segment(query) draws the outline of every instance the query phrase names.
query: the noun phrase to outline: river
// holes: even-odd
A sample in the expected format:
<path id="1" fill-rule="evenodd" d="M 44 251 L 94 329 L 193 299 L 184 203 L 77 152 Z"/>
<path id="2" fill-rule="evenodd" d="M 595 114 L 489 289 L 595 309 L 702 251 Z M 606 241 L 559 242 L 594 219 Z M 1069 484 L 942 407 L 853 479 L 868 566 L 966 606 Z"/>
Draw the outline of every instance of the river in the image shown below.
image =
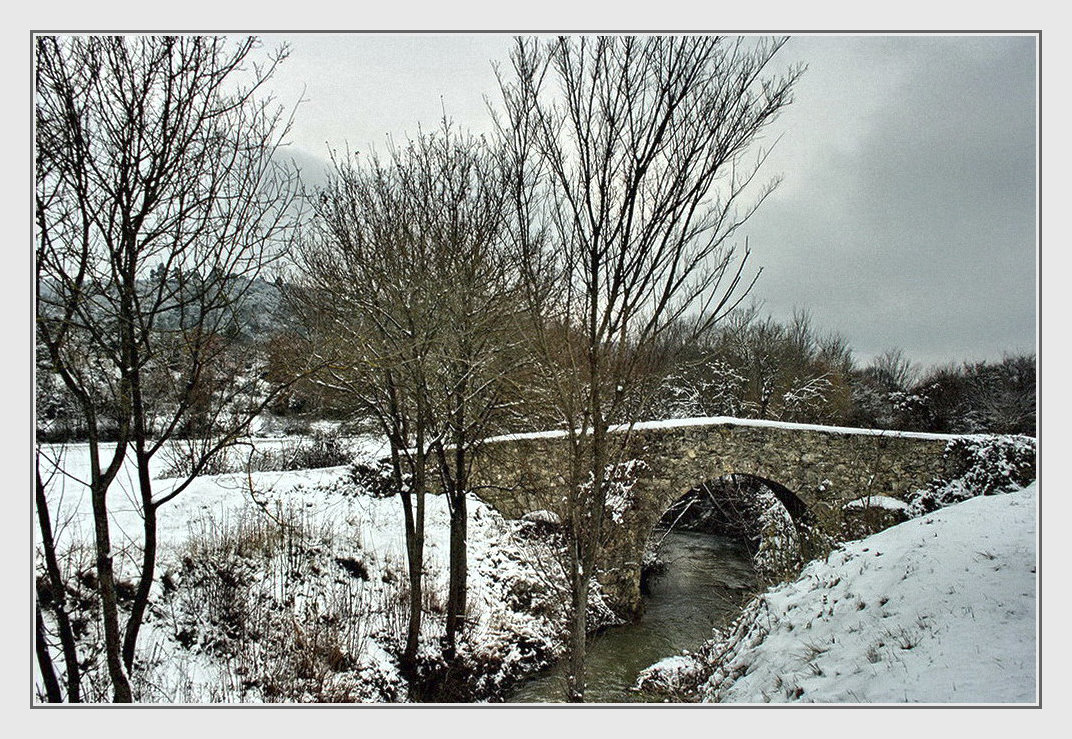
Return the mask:
<path id="1" fill-rule="evenodd" d="M 671 531 L 662 541 L 658 556 L 668 567 L 650 586 L 641 619 L 633 623 L 609 629 L 589 640 L 586 701 L 612 703 L 643 701 L 645 697 L 631 691 L 639 671 L 663 658 L 698 647 L 709 638 L 713 627 L 726 624 L 733 618 L 753 591 L 757 583 L 748 550 L 735 538 L 700 533 Z M 565 662 L 525 682 L 507 699 L 511 702 L 560 702 L 565 699 Z"/>

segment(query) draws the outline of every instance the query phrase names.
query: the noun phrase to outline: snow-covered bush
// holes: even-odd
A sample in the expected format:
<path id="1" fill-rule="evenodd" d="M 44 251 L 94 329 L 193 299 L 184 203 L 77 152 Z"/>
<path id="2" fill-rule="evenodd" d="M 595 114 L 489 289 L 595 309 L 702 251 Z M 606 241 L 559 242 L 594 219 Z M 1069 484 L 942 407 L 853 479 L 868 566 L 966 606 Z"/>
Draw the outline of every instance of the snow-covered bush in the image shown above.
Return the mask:
<path id="1" fill-rule="evenodd" d="M 795 573 L 802 563 L 801 552 L 801 540 L 795 524 L 787 509 L 767 486 L 759 485 L 756 490 L 755 501 L 759 511 L 759 541 L 753 563 L 757 573 L 763 580 L 772 581 L 784 578 L 788 573 Z"/>
<path id="2" fill-rule="evenodd" d="M 834 388 L 833 383 L 823 375 L 815 377 L 794 378 L 789 387 L 782 395 L 782 417 L 786 420 L 809 420 L 818 416 L 821 408 L 827 401 Z"/>
<path id="3" fill-rule="evenodd" d="M 641 671 L 636 680 L 635 688 L 640 692 L 659 697 L 668 702 L 690 702 L 694 701 L 701 682 L 705 677 L 704 665 L 696 656 L 686 653 L 665 658 Z"/>
<path id="4" fill-rule="evenodd" d="M 477 517 L 481 532 L 480 545 L 473 549 L 470 564 L 470 585 L 469 623 L 459 643 L 457 659 L 451 665 L 433 660 L 440 655 L 426 655 L 425 670 L 439 669 L 437 700 L 500 700 L 525 677 L 547 668 L 563 656 L 567 647 L 570 594 L 562 565 L 564 555 L 560 529 L 553 514 L 543 513 L 527 520 L 505 521 L 496 514 L 485 514 Z M 588 623 L 593 632 L 622 622 L 606 603 L 598 582 L 593 580 L 588 607 Z"/>
<path id="5" fill-rule="evenodd" d="M 841 539 L 849 540 L 862 538 L 907 520 L 907 503 L 898 499 L 881 495 L 866 495 L 842 505 Z"/>
<path id="6" fill-rule="evenodd" d="M 392 476 L 390 465 L 386 460 L 365 455 L 359 457 L 349 464 L 346 480 L 353 489 L 378 498 L 389 498 L 398 492 Z"/>
<path id="7" fill-rule="evenodd" d="M 696 364 L 682 366 L 668 376 L 661 385 L 654 400 L 651 414 L 653 418 L 685 418 L 705 416 L 736 415 L 740 409 L 740 399 L 747 380 L 728 363 L 716 357 L 708 357 Z"/>
<path id="8" fill-rule="evenodd" d="M 351 460 L 351 454 L 347 444 L 337 433 L 316 431 L 309 437 L 300 440 L 294 447 L 280 449 L 275 456 L 267 455 L 253 469 L 274 470 L 292 470 L 321 468 L 345 465 Z"/>
<path id="9" fill-rule="evenodd" d="M 461 658 L 471 666 L 472 693 L 489 698 L 501 697 L 504 691 L 524 676 L 550 666 L 565 650 L 566 596 L 563 576 L 558 565 L 558 558 L 551 539 L 529 537 L 531 524 L 502 521 L 485 528 L 487 539 L 473 556 L 471 573 L 475 591 L 471 597 L 479 598 L 470 609 L 477 617 L 465 633 L 459 649 Z"/>
<path id="10" fill-rule="evenodd" d="M 285 509 L 273 519 L 249 510 L 230 526 L 205 517 L 192 526 L 190 540 L 181 558 L 181 570 L 164 575 L 175 590 L 163 599 L 171 636 L 184 650 L 224 662 L 241 698 L 271 701 L 394 701 L 405 688 L 394 666 L 369 649 L 370 614 L 375 610 L 370 589 L 365 586 L 367 571 L 356 559 L 335 557 L 336 546 L 330 530 L 317 526 L 295 509 Z"/>
<path id="11" fill-rule="evenodd" d="M 935 480 L 928 488 L 916 491 L 908 496 L 907 515 L 913 518 L 978 495 L 990 495 L 1008 492 L 1021 488 L 1035 479 L 1036 440 L 1032 437 L 975 435 L 958 437 L 950 441 L 945 452 L 948 468 L 949 480 Z"/>

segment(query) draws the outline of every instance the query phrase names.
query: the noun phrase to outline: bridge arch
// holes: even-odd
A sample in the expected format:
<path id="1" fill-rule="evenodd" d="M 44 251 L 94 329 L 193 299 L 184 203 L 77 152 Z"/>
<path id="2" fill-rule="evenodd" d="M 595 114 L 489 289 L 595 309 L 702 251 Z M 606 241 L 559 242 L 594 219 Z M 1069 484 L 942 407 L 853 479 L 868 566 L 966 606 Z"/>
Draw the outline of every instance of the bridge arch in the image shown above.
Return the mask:
<path id="1" fill-rule="evenodd" d="M 663 570 L 665 564 L 657 555 L 664 538 L 673 530 L 722 535 L 740 540 L 748 548 L 760 579 L 774 579 L 801 562 L 805 543 L 811 536 L 814 519 L 803 500 L 783 485 L 761 476 L 739 473 L 731 473 L 695 485 L 672 501 L 661 514 L 650 531 L 645 551 L 641 576 L 642 590 L 650 576 Z"/>
<path id="2" fill-rule="evenodd" d="M 703 496 L 717 509 L 720 505 L 720 496 L 731 504 L 739 499 L 744 500 L 761 494 L 760 487 L 781 504 L 787 514 L 798 527 L 809 526 L 814 523 L 814 517 L 805 502 L 787 487 L 766 477 L 749 473 L 731 473 L 711 479 L 705 480 L 693 486 L 673 500 L 666 508 L 660 521 L 671 511 L 682 505 L 689 505 L 691 500 L 700 500 Z M 725 510 L 724 514 L 731 515 L 732 511 Z"/>

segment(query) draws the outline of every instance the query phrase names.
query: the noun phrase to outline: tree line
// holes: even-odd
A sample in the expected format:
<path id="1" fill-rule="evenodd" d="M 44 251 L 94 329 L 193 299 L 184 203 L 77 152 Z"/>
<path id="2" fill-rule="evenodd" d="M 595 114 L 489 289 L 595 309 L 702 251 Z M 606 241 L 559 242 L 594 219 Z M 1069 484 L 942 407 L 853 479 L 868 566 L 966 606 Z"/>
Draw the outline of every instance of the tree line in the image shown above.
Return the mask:
<path id="1" fill-rule="evenodd" d="M 608 428 L 654 417 L 707 414 L 865 424 L 998 424 L 1027 429 L 1026 399 L 1006 397 L 1014 373 L 1025 393 L 1034 358 L 948 370 L 920 385 L 895 352 L 858 371 L 843 339 L 817 335 L 805 313 L 783 325 L 742 305 L 757 277 L 738 232 L 777 184 L 761 177 L 760 135 L 788 104 L 802 66 L 771 70 L 785 40 L 689 36 L 519 39 L 502 67 L 492 135 L 475 137 L 447 119 L 381 155 L 335 154 L 326 185 L 306 190 L 281 150 L 293 115 L 266 95 L 266 84 L 287 51 L 263 52 L 255 38 L 45 37 L 36 39 L 36 219 L 38 417 L 74 416 L 88 446 L 97 580 L 114 701 L 131 701 L 137 639 L 154 578 L 158 509 L 177 496 L 266 409 L 316 408 L 368 422 L 389 441 L 390 475 L 405 524 L 410 607 L 402 667 L 417 674 L 421 632 L 426 500 L 433 490 L 446 494 L 451 520 L 445 657 L 452 660 L 465 633 L 467 505 L 473 461 L 483 439 L 499 431 L 564 429 L 568 446 L 563 554 L 570 595 L 568 698 L 583 701 L 589 596 L 597 571 L 609 490 L 630 438 Z M 39 444 L 35 499 L 44 569 L 53 597 L 36 608 L 38 658 L 50 700 L 79 700 L 79 668 L 46 483 L 62 469 Z M 128 614 L 118 607 L 109 516 L 117 475 L 132 458 L 143 525 L 135 598 Z M 242 338 L 251 299 L 268 278 L 280 291 L 287 324 L 264 342 Z M 188 474 L 163 491 L 150 479 L 149 462 L 177 438 L 191 443 Z M 49 644 L 54 631 L 62 647 L 63 688 Z"/>
<path id="2" fill-rule="evenodd" d="M 798 310 L 787 322 L 760 316 L 759 307 L 752 305 L 735 313 L 696 342 L 675 351 L 676 362 L 666 375 L 651 413 L 652 418 L 726 416 L 855 427 L 939 433 L 978 433 L 1036 435 L 1036 362 L 1034 354 L 1006 353 L 1001 359 L 947 364 L 924 368 L 911 361 L 902 349 L 888 349 L 862 365 L 855 360 L 847 340 L 835 332 L 819 332 L 807 312 Z"/>

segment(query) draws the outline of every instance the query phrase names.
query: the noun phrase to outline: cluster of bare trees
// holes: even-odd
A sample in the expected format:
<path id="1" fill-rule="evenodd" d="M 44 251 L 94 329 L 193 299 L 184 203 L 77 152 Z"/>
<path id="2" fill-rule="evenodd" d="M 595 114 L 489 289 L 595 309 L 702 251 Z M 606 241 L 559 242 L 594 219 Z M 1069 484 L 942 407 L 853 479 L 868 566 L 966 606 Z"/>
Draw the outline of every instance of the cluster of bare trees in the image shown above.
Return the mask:
<path id="1" fill-rule="evenodd" d="M 914 364 L 899 350 L 890 350 L 876 357 L 853 377 L 853 415 L 850 420 L 854 425 L 942 433 L 978 433 L 1035 435 L 1037 420 L 1037 376 L 1036 359 L 1033 354 L 1009 354 L 997 361 L 984 361 L 938 366 L 924 371 Z"/>
<path id="2" fill-rule="evenodd" d="M 500 78 L 495 134 L 485 140 L 459 131 L 449 122 L 379 156 L 336 156 L 332 176 L 311 198 L 312 221 L 290 254 L 290 301 L 299 317 L 302 365 L 287 374 L 291 383 L 316 367 L 315 381 L 375 422 L 390 443 L 391 472 L 404 515 L 411 605 L 403 662 L 415 669 L 421 629 L 426 495 L 443 490 L 452 513 L 446 651 L 452 657 L 466 617 L 466 503 L 474 455 L 491 429 L 563 428 L 569 444 L 565 533 L 571 601 L 569 699 L 584 700 L 588 600 L 599 560 L 607 492 L 630 435 L 609 433 L 611 423 L 633 424 L 648 412 L 676 352 L 693 344 L 738 305 L 755 279 L 737 245 L 738 230 L 772 190 L 756 176 L 765 156 L 751 147 L 787 104 L 800 68 L 773 75 L 768 69 L 784 41 L 693 36 L 519 39 Z M 195 38 L 40 38 L 38 48 L 38 336 L 47 367 L 75 397 L 89 433 L 97 559 L 109 669 L 117 702 L 133 698 L 127 677 L 153 575 L 156 511 L 188 485 L 189 479 L 163 494 L 153 491 L 148 462 L 180 428 L 202 441 L 190 480 L 273 396 L 262 392 L 253 404 L 233 402 L 249 366 L 225 365 L 234 346 L 218 337 L 249 279 L 283 256 L 294 233 L 296 178 L 275 156 L 288 121 L 256 95 L 280 58 L 252 65 L 255 43 Z M 107 495 L 128 452 L 134 454 L 145 524 L 136 603 L 122 630 L 115 594 Z M 54 571 L 48 505 L 40 480 L 37 500 L 49 576 Z M 117 443 L 105 451 L 95 431 L 104 416 L 114 420 Z M 65 654 L 73 641 L 62 632 L 63 598 L 52 602 Z M 41 671 L 52 669 L 46 643 Z M 209 423 L 189 425 L 194 410 Z"/>
<path id="3" fill-rule="evenodd" d="M 761 318 L 756 305 L 740 309 L 690 344 L 677 346 L 649 412 L 650 418 L 727 416 L 886 429 L 943 433 L 1036 434 L 1036 361 L 1032 354 L 1008 354 L 1000 360 L 951 364 L 924 369 L 910 360 L 902 349 L 889 349 L 858 365 L 845 338 L 836 333 L 819 334 L 807 312 L 797 311 L 790 320 L 781 323 L 770 316 Z"/>
<path id="4" fill-rule="evenodd" d="M 312 233 L 296 251 L 296 284 L 290 295 L 310 333 L 311 347 L 325 366 L 319 381 L 348 400 L 353 410 L 374 419 L 389 442 L 392 474 L 403 504 L 411 608 L 403 663 L 411 670 L 415 667 L 423 599 L 425 497 L 431 487 L 444 491 L 450 508 L 450 584 L 447 605 L 447 655 L 452 656 L 465 612 L 467 507 L 473 451 L 502 410 L 509 390 L 510 365 L 516 361 L 514 316 L 519 309 L 518 271 L 506 237 L 505 179 L 501 161 L 485 141 L 459 133 L 446 121 L 441 128 L 391 150 L 388 158 L 351 156 L 336 160 L 330 181 L 314 198 L 315 221 Z"/>
<path id="5" fill-rule="evenodd" d="M 664 379 L 652 410 L 653 417 L 728 416 L 802 422 L 844 424 L 850 416 L 853 406 L 852 391 L 855 370 L 851 351 L 845 339 L 836 333 L 822 334 L 815 329 L 808 312 L 798 310 L 788 322 L 780 322 L 769 316 L 761 319 L 758 306 L 752 305 L 737 310 L 725 321 L 676 352 L 677 362 Z"/>

